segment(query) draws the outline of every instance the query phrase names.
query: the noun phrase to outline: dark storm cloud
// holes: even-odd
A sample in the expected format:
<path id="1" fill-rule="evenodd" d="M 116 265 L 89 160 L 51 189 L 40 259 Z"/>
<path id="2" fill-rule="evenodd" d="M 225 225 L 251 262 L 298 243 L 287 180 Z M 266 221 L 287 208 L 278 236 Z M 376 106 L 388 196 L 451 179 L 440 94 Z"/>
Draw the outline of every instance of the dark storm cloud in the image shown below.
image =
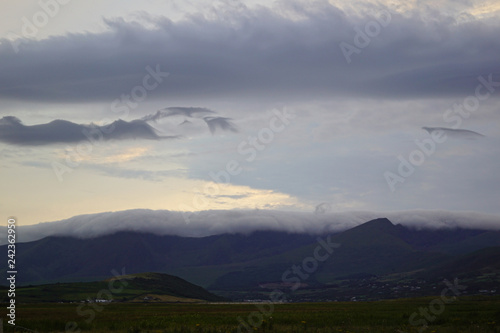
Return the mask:
<path id="1" fill-rule="evenodd" d="M 88 140 L 109 140 L 142 139 L 155 140 L 176 138 L 173 136 L 162 136 L 157 134 L 155 130 L 148 124 L 141 120 L 126 121 L 118 120 L 106 126 L 88 125 L 77 124 L 63 120 L 55 120 L 49 123 L 29 126 L 23 124 L 18 118 L 11 116 L 0 118 L 0 141 L 11 144 L 20 145 L 43 145 L 61 143 L 73 143 Z"/>
<path id="2" fill-rule="evenodd" d="M 104 20 L 109 29 L 101 33 L 74 34 L 37 41 L 26 41 L 13 44 L 20 50 L 16 55 L 11 41 L 3 40 L 0 46 L 0 97 L 43 101 L 112 101 L 143 82 L 148 66 L 170 73 L 150 95 L 159 97 L 165 94 L 178 97 L 264 93 L 269 95 L 326 94 L 390 96 L 395 97 L 470 94 L 477 84 L 477 76 L 493 74 L 494 82 L 500 81 L 500 45 L 498 20 L 481 20 L 470 17 L 465 20 L 435 11 L 423 12 L 416 9 L 403 15 L 384 7 L 371 7 L 372 15 L 362 15 L 345 12 L 326 2 L 306 6 L 295 2 L 282 12 L 261 7 L 221 13 L 215 20 L 196 15 L 175 23 L 164 17 L 150 17 L 143 15 L 148 27 L 135 22 L 126 22 L 122 19 Z M 340 47 L 342 42 L 356 48 L 347 61 Z M 381 13 L 387 13 L 381 22 Z"/>
<path id="3" fill-rule="evenodd" d="M 88 125 L 76 124 L 72 122 L 63 120 L 55 120 L 49 123 L 28 126 L 23 124 L 17 117 L 7 116 L 0 119 L 0 142 L 18 145 L 44 145 L 60 143 L 73 143 L 88 140 L 115 140 L 138 139 L 156 140 L 182 138 L 182 126 L 190 122 L 187 120 L 174 126 L 179 129 L 180 134 L 172 135 L 165 135 L 161 129 L 154 128 L 148 123 L 158 121 L 163 118 L 180 115 L 188 119 L 200 117 L 206 124 L 211 133 L 214 134 L 216 130 L 237 132 L 237 127 L 232 123 L 230 118 L 215 116 L 199 116 L 205 114 L 216 114 L 215 112 L 204 108 L 195 108 L 173 107 L 157 111 L 157 113 L 127 122 L 120 119 L 108 125 L 100 126 L 93 124 Z M 199 128 L 193 129 L 198 132 L 203 130 Z"/>

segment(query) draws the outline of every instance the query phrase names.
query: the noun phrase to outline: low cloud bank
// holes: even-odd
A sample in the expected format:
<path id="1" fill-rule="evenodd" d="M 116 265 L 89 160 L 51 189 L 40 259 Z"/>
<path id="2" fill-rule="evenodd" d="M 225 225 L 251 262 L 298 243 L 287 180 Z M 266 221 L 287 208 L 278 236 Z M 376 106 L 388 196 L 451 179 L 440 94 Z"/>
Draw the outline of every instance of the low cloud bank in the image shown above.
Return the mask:
<path id="1" fill-rule="evenodd" d="M 37 240 L 49 236 L 70 236 L 80 238 L 91 238 L 123 231 L 128 231 L 180 236 L 199 237 L 225 233 L 250 233 L 257 230 L 267 230 L 284 231 L 294 233 L 307 233 L 316 234 L 342 231 L 379 217 L 386 217 L 394 223 L 414 228 L 454 228 L 458 227 L 472 229 L 500 230 L 500 216 L 469 212 L 457 212 L 430 210 L 415 210 L 392 212 L 369 212 L 365 211 L 337 213 L 299 212 L 264 210 L 248 210 L 204 211 L 196 213 L 189 213 L 161 210 L 150 210 L 137 209 L 128 211 L 110 212 L 77 216 L 64 220 L 43 223 L 27 226 L 20 226 L 17 234 L 19 243 Z M 1 244 L 5 244 L 6 236 L 6 228 L 0 228 Z"/>

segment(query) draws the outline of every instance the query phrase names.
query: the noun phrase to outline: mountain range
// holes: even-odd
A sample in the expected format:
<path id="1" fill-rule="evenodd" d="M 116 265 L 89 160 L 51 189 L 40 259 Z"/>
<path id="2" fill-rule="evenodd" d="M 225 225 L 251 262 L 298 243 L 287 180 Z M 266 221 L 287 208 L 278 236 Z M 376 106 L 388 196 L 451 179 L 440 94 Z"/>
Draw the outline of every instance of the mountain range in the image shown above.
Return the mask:
<path id="1" fill-rule="evenodd" d="M 250 234 L 223 234 L 205 237 L 160 236 L 146 233 L 124 232 L 88 239 L 53 236 L 31 242 L 17 244 L 16 257 L 19 285 L 63 282 L 94 281 L 110 278 L 112 269 L 129 273 L 158 272 L 177 276 L 220 295 L 235 299 L 262 298 L 273 289 L 285 290 L 292 300 L 339 300 L 357 298 L 374 299 L 429 294 L 435 293 L 444 279 L 452 280 L 457 278 L 467 284 L 469 293 L 498 293 L 496 286 L 500 281 L 500 231 L 468 229 L 415 229 L 391 223 L 388 219 L 379 218 L 342 232 L 316 235 L 270 231 L 257 231 Z M 5 245 L 0 251 L 7 252 Z"/>

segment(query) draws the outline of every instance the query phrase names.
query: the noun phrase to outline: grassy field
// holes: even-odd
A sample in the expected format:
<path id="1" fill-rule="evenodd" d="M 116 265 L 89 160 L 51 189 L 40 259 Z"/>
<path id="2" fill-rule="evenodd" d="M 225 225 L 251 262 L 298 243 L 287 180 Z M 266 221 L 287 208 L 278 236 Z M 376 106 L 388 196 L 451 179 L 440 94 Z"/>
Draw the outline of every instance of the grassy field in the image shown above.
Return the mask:
<path id="1" fill-rule="evenodd" d="M 4 332 L 28 332 L 18 326 L 41 332 L 62 332 L 66 331 L 113 332 L 309 332 L 386 332 L 473 333 L 500 332 L 500 297 L 481 297 L 467 296 L 445 305 L 445 308 L 434 308 L 436 315 L 429 311 L 429 328 L 423 328 L 421 314 L 413 318 L 414 325 L 410 324 L 411 315 L 421 309 L 432 309 L 434 297 L 366 302 L 300 303 L 268 305 L 260 310 L 253 304 L 198 304 L 128 303 L 94 304 L 95 308 L 90 305 L 68 304 L 57 304 L 51 303 L 18 305 L 16 312 L 17 331 L 6 322 L 6 305 L 2 305 L 1 313 L 4 325 Z M 240 324 L 241 319 L 247 323 Z"/>

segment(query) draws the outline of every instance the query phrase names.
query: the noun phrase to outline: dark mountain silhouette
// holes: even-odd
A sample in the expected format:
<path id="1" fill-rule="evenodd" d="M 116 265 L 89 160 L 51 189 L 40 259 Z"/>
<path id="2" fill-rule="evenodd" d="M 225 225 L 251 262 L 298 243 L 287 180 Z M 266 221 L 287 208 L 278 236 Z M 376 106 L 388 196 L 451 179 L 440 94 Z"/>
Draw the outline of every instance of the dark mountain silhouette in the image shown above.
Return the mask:
<path id="1" fill-rule="evenodd" d="M 395 281 L 400 278 L 433 280 L 463 276 L 469 278 L 480 277 L 492 267 L 498 267 L 497 250 L 486 248 L 500 246 L 500 232 L 496 231 L 461 229 L 418 230 L 392 224 L 388 219 L 382 218 L 371 221 L 337 234 L 329 235 L 314 235 L 267 231 L 259 231 L 248 235 L 238 234 L 226 234 L 197 238 L 158 235 L 130 232 L 123 232 L 91 239 L 79 239 L 68 237 L 48 237 L 37 241 L 17 244 L 16 259 L 19 285 L 79 281 L 94 281 L 106 278 L 113 269 L 118 270 L 125 269 L 127 273 L 158 272 L 175 275 L 208 289 L 230 292 L 239 291 L 262 291 L 262 286 L 271 285 L 283 287 L 283 274 L 294 265 L 301 265 L 306 258 L 312 257 L 318 245 L 318 239 L 340 245 L 303 280 L 300 288 L 314 288 L 333 285 L 339 281 L 375 278 Z M 5 246 L 0 251 L 6 251 Z"/>

